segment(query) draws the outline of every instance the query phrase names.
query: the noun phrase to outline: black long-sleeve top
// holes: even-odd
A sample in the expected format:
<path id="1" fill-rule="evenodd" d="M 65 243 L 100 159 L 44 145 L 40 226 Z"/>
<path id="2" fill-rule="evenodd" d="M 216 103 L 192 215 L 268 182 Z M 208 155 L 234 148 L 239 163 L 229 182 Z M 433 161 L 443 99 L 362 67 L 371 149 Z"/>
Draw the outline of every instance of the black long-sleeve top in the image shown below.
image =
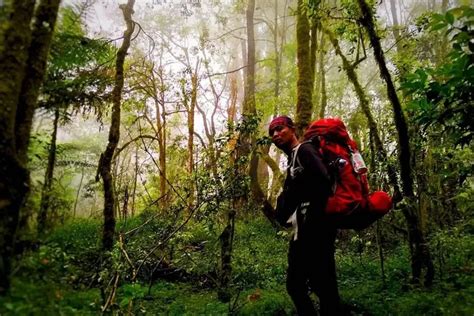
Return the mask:
<path id="1" fill-rule="evenodd" d="M 320 224 L 324 225 L 324 210 L 326 206 L 327 200 L 331 193 L 331 183 L 326 168 L 321 159 L 321 155 L 313 144 L 305 142 L 298 146 L 300 148 L 295 147 L 288 157 L 288 166 L 287 175 L 282 192 L 278 198 L 276 212 L 276 218 L 279 223 L 284 226 L 288 226 L 287 221 L 292 214 L 298 209 L 297 216 L 299 235 L 305 234 L 305 231 L 312 230 Z"/>

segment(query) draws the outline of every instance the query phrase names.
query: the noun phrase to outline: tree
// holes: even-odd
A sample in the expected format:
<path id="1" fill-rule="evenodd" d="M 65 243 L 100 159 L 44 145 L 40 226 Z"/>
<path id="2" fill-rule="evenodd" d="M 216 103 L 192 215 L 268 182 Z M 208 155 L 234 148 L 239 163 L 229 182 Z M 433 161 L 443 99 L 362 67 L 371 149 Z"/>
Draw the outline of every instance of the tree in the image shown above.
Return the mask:
<path id="1" fill-rule="evenodd" d="M 458 7 L 450 10 L 444 14 L 435 14 L 430 18 L 430 22 L 427 26 L 429 31 L 437 37 L 442 37 L 448 34 L 451 51 L 443 57 L 444 62 L 435 66 L 420 67 L 404 77 L 402 84 L 403 91 L 409 95 L 410 109 L 415 116 L 416 122 L 425 130 L 432 125 L 442 129 L 443 133 L 447 134 L 454 140 L 456 145 L 466 145 L 472 142 L 474 135 L 474 122 L 471 114 L 474 108 L 473 101 L 473 75 L 471 69 L 474 62 L 472 43 L 474 31 L 467 21 L 474 16 L 474 9 L 467 7 Z"/>
<path id="2" fill-rule="evenodd" d="M 377 124 L 374 119 L 371 111 L 367 95 L 359 81 L 356 71 L 356 66 L 359 64 L 360 60 L 356 60 L 352 64 L 343 53 L 340 47 L 339 42 L 329 29 L 323 28 L 334 48 L 337 55 L 341 58 L 343 67 L 349 80 L 352 84 L 359 100 L 359 104 L 368 122 L 370 133 L 374 141 L 375 148 L 374 152 L 376 152 L 378 157 L 381 161 L 388 161 L 388 154 L 384 147 L 381 139 L 379 135 Z M 388 173 L 390 182 L 394 189 L 394 195 L 398 200 L 400 196 L 397 174 L 394 167 L 390 163 L 388 166 Z"/>
<path id="3" fill-rule="evenodd" d="M 0 182 L 0 212 L 2 219 L 0 226 L 0 295 L 4 295 L 10 287 L 10 277 L 12 256 L 19 216 L 21 207 L 29 190 L 29 175 L 26 167 L 27 157 L 26 153 L 30 136 L 32 119 L 44 73 L 51 39 L 59 6 L 59 0 L 47 1 L 40 1 L 35 11 L 35 1 L 31 0 L 13 1 L 12 12 L 1 35 L 0 58 L 0 123 Z M 31 28 L 30 27 L 34 16 L 34 21 Z"/>
<path id="4" fill-rule="evenodd" d="M 374 51 L 374 55 L 380 70 L 381 76 L 386 83 L 388 97 L 392 105 L 395 124 L 397 129 L 399 157 L 399 163 L 401 171 L 402 190 L 407 202 L 402 209 L 407 222 L 409 233 L 409 240 L 411 252 L 413 282 L 420 282 L 421 274 L 424 267 L 426 269 L 425 284 L 431 285 L 434 275 L 434 269 L 428 245 L 426 242 L 414 204 L 414 200 L 415 196 L 413 186 L 413 180 L 411 166 L 410 144 L 407 123 L 390 74 L 386 65 L 384 54 L 380 42 L 380 40 L 376 32 L 371 8 L 368 5 L 365 0 L 357 0 L 362 14 L 360 21 L 368 33 L 370 41 Z"/>
<path id="5" fill-rule="evenodd" d="M 47 213 L 49 206 L 51 198 L 51 191 L 53 179 L 54 170 L 54 166 L 56 162 L 56 145 L 57 133 L 60 115 L 59 109 L 56 109 L 54 115 L 53 130 L 51 136 L 51 141 L 49 149 L 47 168 L 46 168 L 43 186 L 39 212 L 38 213 L 38 234 L 44 233 L 46 228 Z"/>
<path id="6" fill-rule="evenodd" d="M 110 63 L 111 48 L 109 44 L 102 40 L 91 39 L 85 36 L 81 26 L 77 24 L 81 17 L 80 12 L 70 7 L 65 7 L 62 12 L 62 16 L 52 40 L 50 56 L 46 77 L 41 92 L 41 99 L 38 103 L 38 107 L 54 113 L 53 130 L 51 134 L 51 141 L 48 156 L 48 162 L 43 183 L 40 206 L 38 217 L 38 235 L 42 235 L 47 227 L 48 210 L 52 198 L 51 194 L 56 157 L 56 137 L 59 121 L 67 121 L 70 117 L 69 113 L 95 111 L 99 119 L 102 115 L 101 106 L 109 97 L 107 89 L 111 80 L 108 70 Z"/>
<path id="7" fill-rule="evenodd" d="M 121 101 L 121 96 L 124 83 L 124 62 L 131 40 L 135 25 L 132 19 L 134 0 L 128 0 L 127 5 L 120 5 L 127 27 L 124 33 L 122 45 L 117 52 L 116 62 L 115 85 L 112 94 L 113 101 L 112 110 L 112 119 L 109 132 L 108 144 L 105 150 L 101 155 L 98 168 L 98 175 L 103 179 L 104 197 L 104 223 L 102 241 L 103 248 L 106 250 L 112 249 L 114 240 L 115 228 L 115 197 L 113 180 L 111 170 L 112 164 L 112 160 L 120 138 L 120 123 Z"/>
<path id="8" fill-rule="evenodd" d="M 297 67 L 298 71 L 297 84 L 297 93 L 296 116 L 295 124 L 298 137 L 302 137 L 302 134 L 311 120 L 312 112 L 312 102 L 313 80 L 314 76 L 312 72 L 314 68 L 312 63 L 310 47 L 312 43 L 312 39 L 310 33 L 310 23 L 308 17 L 308 8 L 303 0 L 298 0 L 297 5 L 297 23 L 296 27 L 297 49 Z"/>
<path id="9" fill-rule="evenodd" d="M 256 113 L 255 102 L 255 50 L 254 27 L 254 22 L 255 0 L 248 0 L 246 11 L 247 49 L 247 63 L 244 92 L 244 99 L 242 109 L 242 120 L 244 126 L 254 118 Z M 222 301 L 228 301 L 230 297 L 228 286 L 231 279 L 232 268 L 231 264 L 233 244 L 233 239 L 235 227 L 235 217 L 237 209 L 241 209 L 246 199 L 244 195 L 236 195 L 232 201 L 231 208 L 226 213 L 226 224 L 220 236 L 221 250 L 220 285 L 219 296 Z M 239 160 L 244 159 L 251 154 L 250 169 L 250 173 L 255 175 L 257 170 L 258 162 L 258 157 L 250 152 L 251 147 L 254 139 L 245 128 L 240 131 L 237 150 L 235 153 L 236 156 L 233 162 L 236 166 L 236 171 L 238 175 L 243 176 L 247 171 L 244 164 L 240 163 Z"/>

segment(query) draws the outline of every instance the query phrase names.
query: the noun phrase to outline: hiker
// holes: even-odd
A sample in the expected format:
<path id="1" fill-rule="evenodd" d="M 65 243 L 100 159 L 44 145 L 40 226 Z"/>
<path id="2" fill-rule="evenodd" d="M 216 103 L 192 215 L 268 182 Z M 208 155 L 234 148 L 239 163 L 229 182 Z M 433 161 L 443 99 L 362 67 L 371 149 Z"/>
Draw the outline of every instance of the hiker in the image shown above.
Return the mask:
<path id="1" fill-rule="evenodd" d="M 339 315 L 339 296 L 337 286 L 334 255 L 336 230 L 328 221 L 324 212 L 328 198 L 331 193 L 331 186 L 327 171 L 315 146 L 307 142 L 300 143 L 295 132 L 294 122 L 288 116 L 279 116 L 272 120 L 269 127 L 269 133 L 274 144 L 288 156 L 288 168 L 283 190 L 278 198 L 275 216 L 278 222 L 286 227 L 293 226 L 294 230 L 289 247 L 287 277 L 287 290 L 295 305 L 298 315 L 317 315 L 316 310 L 309 296 L 310 290 L 319 297 L 320 315 Z"/>

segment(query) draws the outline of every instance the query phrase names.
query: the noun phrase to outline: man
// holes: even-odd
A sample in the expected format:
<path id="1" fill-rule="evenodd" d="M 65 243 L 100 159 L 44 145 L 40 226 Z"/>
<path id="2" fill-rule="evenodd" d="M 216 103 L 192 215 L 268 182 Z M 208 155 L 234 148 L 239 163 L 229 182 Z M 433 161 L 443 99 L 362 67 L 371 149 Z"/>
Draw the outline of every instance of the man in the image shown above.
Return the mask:
<path id="1" fill-rule="evenodd" d="M 294 228 L 294 234 L 289 246 L 287 278 L 287 291 L 294 302 L 298 315 L 313 315 L 317 314 L 309 295 L 311 290 L 320 298 L 320 315 L 339 315 L 339 297 L 336 278 L 334 254 L 334 246 L 336 234 L 336 229 L 327 221 L 324 211 L 328 197 L 331 193 L 331 186 L 327 171 L 314 144 L 308 142 L 300 143 L 295 133 L 295 128 L 292 120 L 286 116 L 279 116 L 272 120 L 269 127 L 269 133 L 272 138 L 272 142 L 288 156 L 288 168 L 283 190 L 278 198 L 275 216 L 279 223 L 285 226 L 291 224 Z"/>

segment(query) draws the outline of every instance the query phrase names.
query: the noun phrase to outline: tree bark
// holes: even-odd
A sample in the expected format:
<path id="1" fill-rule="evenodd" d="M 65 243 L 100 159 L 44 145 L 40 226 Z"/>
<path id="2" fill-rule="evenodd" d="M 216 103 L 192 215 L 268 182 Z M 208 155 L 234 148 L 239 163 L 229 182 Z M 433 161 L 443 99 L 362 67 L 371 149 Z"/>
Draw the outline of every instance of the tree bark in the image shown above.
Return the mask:
<path id="1" fill-rule="evenodd" d="M 27 153 L 34 112 L 36 108 L 37 100 L 46 70 L 47 60 L 51 41 L 57 17 L 60 0 L 42 0 L 36 9 L 31 43 L 29 49 L 26 73 L 25 77 L 22 83 L 22 87 L 16 115 L 15 132 L 17 151 L 19 158 L 23 163 L 27 163 Z"/>
<path id="2" fill-rule="evenodd" d="M 246 14 L 247 36 L 247 63 L 245 81 L 244 100 L 242 110 L 242 118 L 244 123 L 256 114 L 255 103 L 255 50 L 254 27 L 254 20 L 255 0 L 249 0 L 247 4 Z M 234 234 L 234 225 L 236 210 L 241 208 L 244 203 L 245 197 L 241 196 L 237 196 L 232 199 L 232 209 L 227 211 L 227 224 L 220 237 L 221 247 L 221 258 L 220 287 L 218 295 L 220 300 L 225 302 L 230 300 L 230 293 L 228 287 L 231 277 L 232 268 L 231 263 L 233 238 Z M 242 132 L 239 136 L 239 146 L 236 152 L 236 160 L 240 159 L 249 155 L 251 146 L 253 139 L 248 133 Z M 258 159 L 256 155 L 252 154 L 251 158 L 249 171 L 240 166 L 236 172 L 240 175 L 250 172 L 251 180 L 251 187 L 254 187 L 257 176 Z"/>
<path id="3" fill-rule="evenodd" d="M 326 113 L 327 103 L 326 81 L 325 62 L 326 51 L 325 44 L 325 38 L 324 34 L 321 34 L 321 41 L 319 47 L 319 67 L 320 89 L 320 96 L 319 113 L 318 117 L 323 119 Z"/>
<path id="4" fill-rule="evenodd" d="M 139 171 L 138 154 L 138 146 L 136 146 L 135 149 L 135 158 L 134 160 L 135 164 L 134 173 L 134 177 L 132 193 L 132 199 L 131 214 L 132 218 L 135 214 L 136 203 L 136 194 L 138 175 Z"/>
<path id="5" fill-rule="evenodd" d="M 230 290 L 229 292 L 228 286 L 231 280 L 232 267 L 231 263 L 232 255 L 233 241 L 235 226 L 234 227 L 235 217 L 235 211 L 231 209 L 228 213 L 227 224 L 223 231 L 219 237 L 221 245 L 221 262 L 219 280 L 219 284 L 218 297 L 220 301 L 225 302 L 229 302 L 231 297 Z"/>
<path id="6" fill-rule="evenodd" d="M 247 121 L 252 117 L 256 115 L 255 88 L 255 72 L 256 57 L 255 46 L 254 23 L 255 0 L 249 0 L 246 12 L 247 34 L 247 61 L 246 84 L 244 99 L 244 104 L 242 114 L 244 121 Z M 238 153 L 239 157 L 244 157 L 251 154 L 249 170 L 251 192 L 255 202 L 257 203 L 261 202 L 262 195 L 258 194 L 262 191 L 258 180 L 258 172 L 259 158 L 255 151 L 250 152 L 256 141 L 254 134 L 242 133 L 240 142 L 241 146 Z"/>
<path id="7" fill-rule="evenodd" d="M 359 6 L 361 10 L 362 14 L 360 21 L 368 33 L 370 41 L 374 51 L 374 55 L 378 65 L 382 79 L 386 82 L 387 88 L 387 94 L 392 106 L 394 114 L 394 119 L 398 134 L 399 152 L 399 158 L 401 173 L 402 186 L 403 192 L 406 197 L 411 197 L 414 195 L 412 174 L 410 160 L 411 158 L 408 131 L 406 120 L 392 80 L 386 64 L 384 54 L 380 42 L 380 40 L 375 30 L 374 21 L 371 10 L 365 1 L 366 0 L 358 0 Z"/>
<path id="8" fill-rule="evenodd" d="M 105 250 L 111 250 L 114 242 L 115 228 L 115 197 L 113 183 L 113 178 L 111 170 L 112 166 L 112 160 L 120 138 L 121 97 L 124 84 L 124 63 L 128 48 L 129 48 L 134 27 L 134 22 L 132 21 L 133 7 L 135 0 L 128 0 L 127 5 L 120 5 L 127 26 L 124 33 L 122 45 L 117 52 L 116 63 L 115 84 L 112 93 L 113 102 L 112 111 L 112 117 L 107 146 L 100 158 L 99 165 L 99 172 L 103 181 L 104 195 L 104 221 L 102 241 L 102 245 Z"/>
<path id="9" fill-rule="evenodd" d="M 166 131 L 167 125 L 167 121 L 165 109 L 165 89 L 163 74 L 163 69 L 160 64 L 158 71 L 159 82 L 157 86 L 154 70 L 152 68 L 153 76 L 153 96 L 155 104 L 156 118 L 156 129 L 157 133 L 159 154 L 160 192 L 161 196 L 164 196 L 162 204 L 162 209 L 167 209 L 169 199 L 168 195 L 167 170 L 167 147 L 166 149 L 167 137 Z"/>
<path id="10" fill-rule="evenodd" d="M 368 33 L 370 41 L 374 51 L 374 55 L 378 65 L 382 79 L 386 82 L 387 88 L 387 94 L 392 106 L 394 114 L 394 119 L 397 130 L 398 138 L 399 161 L 401 172 L 402 188 L 403 194 L 407 201 L 403 208 L 403 212 L 406 219 L 409 233 L 409 240 L 411 252 L 412 275 L 414 283 L 419 283 L 421 279 L 422 269 L 426 269 L 424 284 L 428 286 L 431 285 L 434 275 L 434 270 L 429 248 L 420 226 L 420 220 L 417 214 L 415 206 L 415 198 L 413 186 L 413 180 L 411 168 L 411 162 L 410 147 L 407 124 L 390 74 L 387 68 L 383 51 L 377 34 L 375 28 L 373 15 L 371 9 L 367 4 L 365 0 L 357 0 L 362 14 L 360 21 Z"/>
<path id="11" fill-rule="evenodd" d="M 58 125 L 60 115 L 58 107 L 55 111 L 53 126 L 53 131 L 51 137 L 51 142 L 49 150 L 48 158 L 48 162 L 45 174 L 40 205 L 37 222 L 38 224 L 37 230 L 38 236 L 44 235 L 46 231 L 47 227 L 47 221 L 49 206 L 51 198 L 51 191 L 54 174 L 54 170 L 56 159 L 56 144 Z"/>
<path id="12" fill-rule="evenodd" d="M 296 116 L 295 124 L 298 137 L 302 137 L 304 131 L 307 127 L 311 120 L 312 112 L 312 101 L 313 79 L 310 48 L 310 25 L 307 14 L 307 7 L 303 0 L 297 0 L 297 22 L 296 27 L 297 49 L 297 68 L 298 72 L 297 81 L 297 93 Z"/>
<path id="13" fill-rule="evenodd" d="M 13 1 L 10 17 L 1 34 L 3 38 L 0 50 L 0 123 L 0 177 L 0 215 L 2 219 L 0 223 L 0 295 L 5 295 L 10 287 L 10 279 L 12 255 L 21 207 L 29 190 L 29 175 L 26 165 L 26 152 L 23 144 L 28 143 L 31 128 L 21 128 L 21 133 L 16 133 L 22 126 L 16 126 L 18 117 L 28 117 L 29 113 L 33 113 L 36 103 L 36 99 L 43 77 L 46 60 L 48 53 L 51 35 L 53 31 L 58 9 L 56 2 L 41 1 L 37 8 L 33 30 L 29 29 L 36 2 L 32 0 Z M 26 108 L 19 104 L 20 96 L 32 102 L 25 103 L 32 108 Z M 33 46 L 31 38 L 40 37 L 40 41 L 35 40 Z M 34 49 L 35 54 L 31 55 Z"/>
<path id="14" fill-rule="evenodd" d="M 192 86 L 190 107 L 188 113 L 188 156 L 188 171 L 191 175 L 194 170 L 194 126 L 195 124 L 194 120 L 194 116 L 197 100 L 198 81 L 197 72 L 197 65 L 195 72 L 192 76 L 191 81 L 191 88 Z"/>

